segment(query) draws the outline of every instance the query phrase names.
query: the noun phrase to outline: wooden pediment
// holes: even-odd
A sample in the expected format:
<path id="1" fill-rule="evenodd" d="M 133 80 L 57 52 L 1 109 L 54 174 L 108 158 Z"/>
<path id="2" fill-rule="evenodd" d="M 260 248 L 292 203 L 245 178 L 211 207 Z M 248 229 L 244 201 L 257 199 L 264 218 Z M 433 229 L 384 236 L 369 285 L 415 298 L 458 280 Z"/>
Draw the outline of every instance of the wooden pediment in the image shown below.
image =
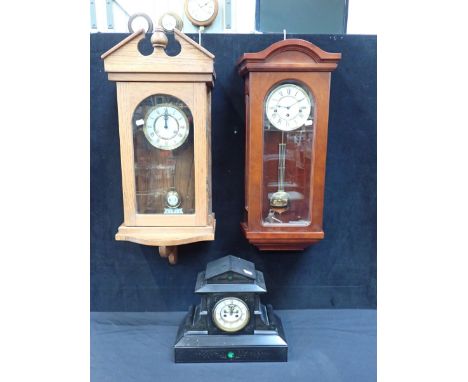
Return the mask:
<path id="1" fill-rule="evenodd" d="M 145 30 L 141 29 L 128 37 L 102 55 L 105 71 L 111 73 L 181 73 L 214 74 L 214 55 L 181 32 L 175 29 L 174 30 L 175 39 L 179 42 L 181 49 L 178 55 L 174 56 L 168 56 L 163 47 L 153 44 L 155 48 L 151 54 L 146 56 L 141 54 L 138 48 L 138 44 L 145 36 Z M 161 38 L 166 38 L 166 45 L 168 40 L 163 34 Z M 159 30 L 160 37 L 163 32 Z M 153 34 L 152 41 L 155 36 Z"/>
<path id="2" fill-rule="evenodd" d="M 240 59 L 238 63 L 239 67 L 239 73 L 242 75 L 252 71 L 262 71 L 267 72 L 290 71 L 298 72 L 309 71 L 333 71 L 341 58 L 341 53 L 332 53 L 324 51 L 312 43 L 301 39 L 287 39 L 275 43 L 260 52 L 254 53 L 245 53 Z"/>

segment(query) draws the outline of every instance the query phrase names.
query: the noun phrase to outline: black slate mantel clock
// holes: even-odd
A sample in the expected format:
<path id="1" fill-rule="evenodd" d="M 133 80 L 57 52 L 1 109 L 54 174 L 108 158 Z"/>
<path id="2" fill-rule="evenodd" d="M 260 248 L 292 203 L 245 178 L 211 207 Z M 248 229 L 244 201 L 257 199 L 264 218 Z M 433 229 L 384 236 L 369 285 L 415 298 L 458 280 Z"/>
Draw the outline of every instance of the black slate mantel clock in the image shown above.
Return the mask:
<path id="1" fill-rule="evenodd" d="M 260 300 L 260 294 L 267 292 L 262 272 L 256 270 L 253 263 L 234 256 L 229 255 L 208 263 L 206 269 L 198 274 L 195 290 L 201 297 L 201 303 L 195 307 L 191 306 L 187 315 L 180 326 L 174 347 L 175 353 L 175 362 L 250 362 L 273 361 L 283 362 L 287 361 L 287 346 L 281 321 L 274 313 L 271 305 L 263 305 Z"/>

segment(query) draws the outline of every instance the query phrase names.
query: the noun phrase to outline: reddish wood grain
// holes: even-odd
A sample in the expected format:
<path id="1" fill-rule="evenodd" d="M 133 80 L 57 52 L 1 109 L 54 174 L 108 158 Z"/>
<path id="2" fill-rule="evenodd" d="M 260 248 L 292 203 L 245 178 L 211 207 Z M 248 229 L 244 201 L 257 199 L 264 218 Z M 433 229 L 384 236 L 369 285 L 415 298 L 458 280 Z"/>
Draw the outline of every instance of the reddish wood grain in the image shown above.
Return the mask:
<path id="1" fill-rule="evenodd" d="M 241 226 L 243 233 L 250 242 L 261 250 L 302 250 L 311 244 L 324 238 L 323 223 L 323 216 L 325 173 L 328 127 L 328 118 L 331 71 L 335 69 L 341 57 L 341 53 L 329 53 L 304 40 L 291 39 L 277 42 L 261 52 L 243 54 L 238 63 L 240 75 L 245 79 L 246 122 L 245 219 Z M 263 154 L 277 152 L 279 140 L 275 136 L 264 140 L 264 100 L 273 86 L 283 81 L 297 81 L 310 89 L 315 102 L 315 113 L 313 133 L 307 150 L 297 151 L 292 144 L 287 144 L 286 178 L 297 185 L 297 190 L 305 198 L 299 202 L 292 202 L 283 216 L 304 216 L 304 211 L 308 210 L 310 225 L 264 224 L 264 218 L 269 209 L 268 193 L 274 192 L 274 181 L 277 177 L 277 162 L 265 160 L 268 156 Z"/>

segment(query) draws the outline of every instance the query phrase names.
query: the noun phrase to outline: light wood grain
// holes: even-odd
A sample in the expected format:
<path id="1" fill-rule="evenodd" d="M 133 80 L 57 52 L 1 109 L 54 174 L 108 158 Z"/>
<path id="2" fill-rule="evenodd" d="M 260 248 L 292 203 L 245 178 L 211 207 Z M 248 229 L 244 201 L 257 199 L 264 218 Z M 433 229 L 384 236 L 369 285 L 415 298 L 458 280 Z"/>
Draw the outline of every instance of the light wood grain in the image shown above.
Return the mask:
<path id="1" fill-rule="evenodd" d="M 208 188 L 208 177 L 212 177 L 208 173 L 208 161 L 209 151 L 207 139 L 207 125 L 208 121 L 207 112 L 207 89 L 205 84 L 195 83 L 193 92 L 194 96 L 194 103 L 196 106 L 194 114 L 195 152 L 195 167 L 196 171 L 195 178 L 195 194 L 196 202 L 195 206 L 196 216 L 196 225 L 202 226 L 207 224 L 208 210 L 208 198 L 212 192 Z"/>
<path id="2" fill-rule="evenodd" d="M 131 226 L 175 226 L 180 225 L 203 226 L 207 224 L 208 209 L 209 203 L 208 199 L 211 195 L 207 179 L 212 176 L 208 172 L 211 149 L 208 145 L 207 137 L 208 131 L 207 126 L 208 122 L 207 117 L 207 87 L 205 83 L 169 83 L 147 82 L 117 82 L 119 111 L 119 124 L 120 130 L 123 192 L 125 219 L 125 224 Z M 192 112 L 194 123 L 194 155 L 195 177 L 195 215 L 188 215 L 138 214 L 136 203 L 136 192 L 134 163 L 133 128 L 131 121 L 132 113 L 140 102 L 151 94 L 170 94 L 180 99 L 189 107 Z"/>
<path id="3" fill-rule="evenodd" d="M 145 56 L 140 53 L 138 49 L 138 44 L 145 36 L 144 30 L 140 30 L 105 53 L 101 57 L 104 61 L 105 72 L 137 73 L 214 73 L 213 55 L 181 32 L 174 30 L 176 40 L 181 44 L 181 52 L 175 56 L 169 56 L 162 50 L 154 50 L 152 54 Z"/>
<path id="4" fill-rule="evenodd" d="M 132 103 L 132 91 L 129 83 L 121 82 L 117 82 L 117 100 L 118 106 L 119 128 L 121 162 L 122 182 L 124 217 L 124 223 L 129 226 L 136 225 L 136 207 L 135 184 L 134 164 L 133 133 L 131 123 L 132 114 L 135 109 L 127 106 Z"/>
<path id="5" fill-rule="evenodd" d="M 214 239 L 215 219 L 211 209 L 211 144 L 210 140 L 211 128 L 211 92 L 215 75 L 212 54 L 179 31 L 174 29 L 175 38 L 181 45 L 181 52 L 175 56 L 168 56 L 158 43 L 166 39 L 159 30 L 157 35 L 153 35 L 155 48 L 152 54 L 144 56 L 138 51 L 138 43 L 146 36 L 143 29 L 131 35 L 102 55 L 105 70 L 111 81 L 116 81 L 119 119 L 123 201 L 124 205 L 124 220 L 116 235 L 116 240 L 124 240 L 146 245 L 163 247 L 160 253 L 166 255 L 171 263 L 177 262 L 177 245 Z M 135 156 L 134 137 L 133 131 L 132 116 L 137 106 L 146 98 L 158 94 L 170 95 L 179 99 L 189 108 L 193 118 L 192 134 L 193 138 L 193 151 L 184 152 L 183 161 L 193 165 L 194 181 L 190 180 L 190 168 L 183 169 L 183 165 L 179 167 L 174 176 L 175 181 L 187 195 L 195 191 L 195 210 L 193 214 L 170 215 L 139 212 L 136 195 L 137 186 L 144 191 L 148 191 L 145 181 L 139 177 L 137 185 L 135 174 Z M 143 203 L 149 212 L 160 209 L 161 200 L 157 199 L 147 203 L 145 193 L 139 192 L 138 203 Z M 169 158 L 164 153 L 143 156 L 143 166 Z M 164 178 L 162 188 L 168 187 Z"/>
<path id="6" fill-rule="evenodd" d="M 159 249 L 160 256 L 168 259 L 169 263 L 173 265 L 177 263 L 178 255 L 178 251 L 177 246 L 160 246 Z"/>
<path id="7" fill-rule="evenodd" d="M 212 218 L 209 225 L 197 227 L 131 227 L 124 225 L 120 226 L 115 237 L 118 240 L 130 241 L 135 243 L 153 246 L 170 246 L 187 244 L 202 241 L 209 241 L 214 240 L 215 224 L 214 218 Z"/>
<path id="8" fill-rule="evenodd" d="M 212 74 L 207 74 L 191 73 L 187 74 L 173 73 L 109 73 L 108 78 L 110 81 L 133 82 L 131 81 L 142 82 L 202 82 L 212 86 L 213 85 L 214 77 Z"/>

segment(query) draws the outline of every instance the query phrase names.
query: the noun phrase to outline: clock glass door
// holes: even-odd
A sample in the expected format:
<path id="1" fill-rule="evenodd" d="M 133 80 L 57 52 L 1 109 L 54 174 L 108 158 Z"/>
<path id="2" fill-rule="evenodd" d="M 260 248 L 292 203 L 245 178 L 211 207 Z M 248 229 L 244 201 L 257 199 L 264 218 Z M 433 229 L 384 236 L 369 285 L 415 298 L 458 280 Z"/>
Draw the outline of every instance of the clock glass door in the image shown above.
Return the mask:
<path id="1" fill-rule="evenodd" d="M 188 106 L 178 98 L 163 94 L 157 94 L 146 98 L 136 107 L 132 117 L 135 167 L 135 179 L 137 214 L 195 214 L 195 192 L 193 118 Z"/>
<path id="2" fill-rule="evenodd" d="M 310 199 L 311 169 L 313 157 L 313 143 L 314 135 L 315 103 L 310 90 L 304 85 L 295 81 L 285 81 L 274 86 L 267 95 L 264 106 L 264 119 L 263 193 L 262 220 L 264 225 L 310 225 Z"/>

